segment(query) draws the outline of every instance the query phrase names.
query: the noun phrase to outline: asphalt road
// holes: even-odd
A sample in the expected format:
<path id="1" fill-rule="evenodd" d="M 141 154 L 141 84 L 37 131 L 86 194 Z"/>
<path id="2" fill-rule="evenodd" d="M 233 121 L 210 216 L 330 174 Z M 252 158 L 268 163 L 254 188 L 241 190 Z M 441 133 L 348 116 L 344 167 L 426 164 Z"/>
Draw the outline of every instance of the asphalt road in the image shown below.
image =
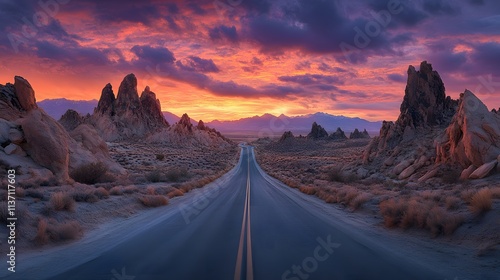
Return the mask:
<path id="1" fill-rule="evenodd" d="M 215 192 L 201 196 L 193 196 L 193 200 L 178 207 L 164 207 L 175 213 L 163 221 L 102 252 L 92 259 L 48 279 L 70 280 L 75 279 L 137 280 L 146 279 L 200 280 L 205 279 L 217 280 L 230 279 L 287 279 L 291 280 L 314 279 L 427 279 L 447 279 L 418 263 L 411 256 L 394 253 L 397 248 L 390 248 L 337 225 L 333 220 L 322 213 L 317 213 L 301 198 L 302 194 L 282 186 L 266 176 L 258 166 L 251 147 L 244 147 L 238 170 L 225 182 L 218 185 Z M 76 249 L 74 259 L 81 257 Z"/>

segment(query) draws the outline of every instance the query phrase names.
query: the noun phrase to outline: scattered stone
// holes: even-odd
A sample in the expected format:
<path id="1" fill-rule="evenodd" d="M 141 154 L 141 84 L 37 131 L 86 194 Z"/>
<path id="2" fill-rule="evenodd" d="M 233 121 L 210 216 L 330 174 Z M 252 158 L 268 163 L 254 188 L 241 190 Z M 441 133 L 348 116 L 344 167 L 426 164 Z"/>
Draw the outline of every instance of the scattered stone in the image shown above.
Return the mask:
<path id="1" fill-rule="evenodd" d="M 17 155 L 22 156 L 22 157 L 27 156 L 26 152 L 19 146 L 15 144 L 11 143 L 4 148 L 4 152 L 8 155 L 12 155 L 13 154 Z"/>
<path id="2" fill-rule="evenodd" d="M 486 163 L 481 166 L 474 171 L 469 177 L 469 179 L 480 179 L 485 177 L 489 175 L 491 171 L 495 168 L 498 163 L 497 159 L 488 163 Z"/>
<path id="3" fill-rule="evenodd" d="M 470 176 L 477 168 L 476 166 L 472 165 L 470 165 L 470 166 L 462 171 L 460 176 L 460 180 L 467 180 Z"/>
<path id="4" fill-rule="evenodd" d="M 10 142 L 11 142 L 18 145 L 22 144 L 24 140 L 24 137 L 23 132 L 22 132 L 15 128 L 11 128 L 9 131 L 9 138 Z"/>

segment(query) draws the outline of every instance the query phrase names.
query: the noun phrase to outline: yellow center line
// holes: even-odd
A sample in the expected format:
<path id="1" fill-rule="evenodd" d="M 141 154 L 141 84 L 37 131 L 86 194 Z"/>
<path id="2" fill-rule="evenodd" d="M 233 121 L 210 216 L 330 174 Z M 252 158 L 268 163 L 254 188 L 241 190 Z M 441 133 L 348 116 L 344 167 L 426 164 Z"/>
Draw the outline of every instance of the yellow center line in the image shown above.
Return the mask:
<path id="1" fill-rule="evenodd" d="M 234 277 L 235 280 L 240 280 L 241 278 L 242 263 L 243 255 L 244 244 L 245 226 L 247 231 L 247 253 L 246 280 L 253 280 L 253 265 L 252 258 L 251 241 L 250 218 L 250 159 L 248 155 L 248 166 L 247 182 L 245 198 L 244 212 L 243 217 L 238 252 L 237 256 L 236 267 Z"/>

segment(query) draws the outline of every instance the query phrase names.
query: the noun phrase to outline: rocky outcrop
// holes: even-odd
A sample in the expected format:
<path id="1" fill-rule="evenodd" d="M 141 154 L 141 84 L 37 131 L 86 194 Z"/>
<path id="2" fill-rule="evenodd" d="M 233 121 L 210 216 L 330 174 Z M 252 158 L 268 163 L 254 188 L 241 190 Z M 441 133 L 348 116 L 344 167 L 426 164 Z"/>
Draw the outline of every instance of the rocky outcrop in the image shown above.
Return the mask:
<path id="1" fill-rule="evenodd" d="M 339 126 L 336 131 L 329 136 L 330 139 L 335 140 L 343 140 L 347 139 L 347 137 L 342 129 Z"/>
<path id="2" fill-rule="evenodd" d="M 63 126 L 37 106 L 34 91 L 30 84 L 24 78 L 16 77 L 15 85 L 0 86 L 0 102 L 1 112 L 9 112 L 8 117 L 0 113 L 0 140 L 2 148 L 0 152 L 0 161 L 8 165 L 19 169 L 19 181 L 30 182 L 46 181 L 54 178 L 61 183 L 71 183 L 69 175 L 71 171 L 83 164 L 93 163 L 98 161 L 104 163 L 108 166 L 114 167 L 113 172 L 118 173 L 125 173 L 123 168 L 111 160 L 108 153 L 104 152 L 105 144 L 95 131 L 83 140 L 79 142 L 72 138 Z M 69 111 L 65 116 L 64 120 L 68 125 L 75 126 L 79 121 L 79 115 Z M 98 144 L 99 149 L 93 149 L 94 145 L 87 144 L 89 142 Z M 78 130 L 78 126 L 74 130 Z"/>
<path id="3" fill-rule="evenodd" d="M 149 87 L 146 87 L 140 98 L 137 89 L 137 80 L 134 74 L 129 74 L 123 80 L 119 88 L 118 94 L 115 98 L 111 84 L 107 84 L 102 91 L 101 97 L 94 113 L 87 122 L 93 125 L 102 137 L 107 141 L 113 141 L 146 136 L 169 126 L 161 111 L 161 105 L 154 92 L 151 91 Z"/>
<path id="4" fill-rule="evenodd" d="M 61 118 L 59 122 L 67 131 L 71 131 L 73 130 L 84 122 L 84 118 L 77 112 L 73 110 L 69 109 Z"/>
<path id="5" fill-rule="evenodd" d="M 183 114 L 181 118 L 178 123 L 174 126 L 174 130 L 176 133 L 183 134 L 189 134 L 193 132 L 193 125 L 190 118 L 187 114 Z"/>
<path id="6" fill-rule="evenodd" d="M 34 110 L 29 113 L 20 121 L 26 141 L 23 147 L 26 152 L 35 162 L 51 171 L 62 181 L 68 181 L 69 177 L 68 173 L 69 169 L 69 136 L 63 127 L 44 112 L 40 110 Z"/>
<path id="7" fill-rule="evenodd" d="M 318 140 L 319 139 L 324 139 L 328 137 L 328 134 L 324 128 L 320 125 L 318 125 L 315 121 L 312 125 L 311 131 L 307 136 L 308 139 Z"/>
<path id="8" fill-rule="evenodd" d="M 355 129 L 350 135 L 349 139 L 369 139 L 370 137 L 366 129 L 362 132 L 361 132 L 357 129 Z"/>
<path id="9" fill-rule="evenodd" d="M 457 163 L 464 168 L 474 165 L 479 167 L 496 159 L 500 154 L 500 116 L 488 110 L 486 106 L 471 92 L 467 90 L 460 95 L 459 106 L 457 113 L 443 135 L 437 141 L 437 161 L 442 162 Z"/>
<path id="10" fill-rule="evenodd" d="M 201 120 L 200 120 L 197 125 L 197 129 L 202 130 L 206 130 L 207 128 L 203 121 Z"/>
<path id="11" fill-rule="evenodd" d="M 97 106 L 94 111 L 95 114 L 108 115 L 114 116 L 115 112 L 114 108 L 115 96 L 112 87 L 112 85 L 108 83 L 103 89 Z"/>
<path id="12" fill-rule="evenodd" d="M 279 140 L 280 143 L 282 143 L 286 141 L 294 140 L 295 138 L 292 132 L 290 131 L 286 131 L 286 133 L 285 131 Z"/>

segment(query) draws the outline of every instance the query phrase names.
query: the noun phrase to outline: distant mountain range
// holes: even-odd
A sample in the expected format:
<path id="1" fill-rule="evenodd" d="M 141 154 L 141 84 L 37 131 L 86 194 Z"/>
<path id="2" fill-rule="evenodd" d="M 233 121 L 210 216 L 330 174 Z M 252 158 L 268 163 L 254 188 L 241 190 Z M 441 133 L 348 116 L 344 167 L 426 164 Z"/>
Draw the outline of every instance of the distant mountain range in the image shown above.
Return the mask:
<path id="1" fill-rule="evenodd" d="M 285 131 L 291 130 L 296 135 L 309 133 L 313 122 L 316 122 L 325 128 L 327 132 L 332 133 L 339 127 L 347 133 L 354 131 L 357 128 L 361 130 L 365 129 L 373 136 L 378 134 L 382 124 L 381 122 L 372 122 L 359 118 L 353 118 L 342 116 L 338 116 L 325 113 L 315 113 L 306 115 L 290 117 L 284 115 L 276 116 L 269 114 L 265 114 L 261 116 L 257 116 L 230 121 L 220 121 L 216 120 L 206 123 L 207 126 L 214 128 L 223 133 L 241 133 L 258 134 L 263 137 L 268 136 L 277 137 Z M 97 100 L 85 101 L 75 101 L 62 98 L 64 99 L 58 99 L 44 100 L 38 103 L 39 107 L 43 108 L 49 115 L 58 120 L 68 109 L 72 109 L 83 115 L 92 114 L 98 102 Z M 171 124 L 178 122 L 181 117 L 169 112 L 163 112 L 165 119 Z M 191 120 L 195 125 L 198 121 Z"/>
<path id="2" fill-rule="evenodd" d="M 339 127 L 346 132 L 352 132 L 357 128 L 361 130 L 366 129 L 372 135 L 378 135 L 382 122 L 372 122 L 359 118 L 353 118 L 342 116 L 338 116 L 320 112 L 318 113 L 291 117 L 284 115 L 276 116 L 269 114 L 265 114 L 261 116 L 256 116 L 233 121 L 219 121 L 217 120 L 207 123 L 207 126 L 212 127 L 223 133 L 226 132 L 256 132 L 264 136 L 268 134 L 275 136 L 286 131 L 291 131 L 297 135 L 301 134 L 304 135 L 310 132 L 313 122 L 318 123 L 330 133 L 335 131 Z"/>

